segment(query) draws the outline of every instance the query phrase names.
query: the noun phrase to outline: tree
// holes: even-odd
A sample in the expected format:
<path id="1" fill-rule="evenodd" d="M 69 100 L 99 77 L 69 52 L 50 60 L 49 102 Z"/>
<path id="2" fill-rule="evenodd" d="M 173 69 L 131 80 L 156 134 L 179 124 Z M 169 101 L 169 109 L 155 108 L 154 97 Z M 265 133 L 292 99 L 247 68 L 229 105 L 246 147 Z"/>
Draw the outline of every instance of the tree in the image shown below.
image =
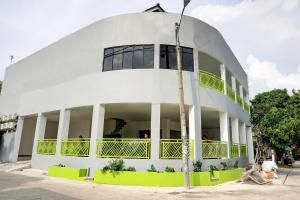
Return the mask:
<path id="1" fill-rule="evenodd" d="M 287 146 L 295 143 L 299 141 L 300 137 L 300 91 L 297 92 L 293 91 L 293 95 L 289 96 L 286 89 L 283 90 L 277 89 L 269 92 L 265 92 L 257 95 L 255 97 L 251 102 L 252 103 L 251 116 L 251 121 L 253 125 L 254 134 L 257 138 L 258 144 L 262 146 L 267 146 L 279 149 L 283 149 Z"/>

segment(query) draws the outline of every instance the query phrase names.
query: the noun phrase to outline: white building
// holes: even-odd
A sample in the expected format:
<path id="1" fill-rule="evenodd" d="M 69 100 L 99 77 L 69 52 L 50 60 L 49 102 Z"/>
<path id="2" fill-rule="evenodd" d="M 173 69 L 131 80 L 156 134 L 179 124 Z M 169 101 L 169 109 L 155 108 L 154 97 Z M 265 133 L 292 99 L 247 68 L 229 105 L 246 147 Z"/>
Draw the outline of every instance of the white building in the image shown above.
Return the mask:
<path id="1" fill-rule="evenodd" d="M 166 13 L 158 5 L 142 13 L 128 14 L 106 18 L 90 25 L 7 67 L 0 99 L 0 112 L 3 116 L 1 136 L 1 160 L 16 161 L 24 156 L 32 161 L 32 167 L 45 170 L 48 166 L 61 163 L 71 167 L 91 168 L 91 172 L 103 166 L 112 158 L 123 158 L 127 166 L 135 166 L 137 170 L 146 170 L 153 163 L 157 169 L 162 170 L 168 165 L 179 171 L 181 167 L 181 149 L 179 113 L 178 82 L 176 64 L 174 23 L 180 19 L 180 14 Z M 190 144 L 191 160 L 202 160 L 204 170 L 211 164 L 218 165 L 223 159 L 232 162 L 239 159 L 241 166 L 253 162 L 253 148 L 249 114 L 248 83 L 246 74 L 231 50 L 219 32 L 209 25 L 195 18 L 184 16 L 180 34 L 182 49 L 185 106 Z M 149 135 L 149 139 L 144 139 L 145 132 Z M 18 119 L 14 120 L 13 114 L 18 114 Z M 16 129 L 12 128 L 15 120 L 17 125 Z M 10 120 L 12 127 L 6 128 Z"/>

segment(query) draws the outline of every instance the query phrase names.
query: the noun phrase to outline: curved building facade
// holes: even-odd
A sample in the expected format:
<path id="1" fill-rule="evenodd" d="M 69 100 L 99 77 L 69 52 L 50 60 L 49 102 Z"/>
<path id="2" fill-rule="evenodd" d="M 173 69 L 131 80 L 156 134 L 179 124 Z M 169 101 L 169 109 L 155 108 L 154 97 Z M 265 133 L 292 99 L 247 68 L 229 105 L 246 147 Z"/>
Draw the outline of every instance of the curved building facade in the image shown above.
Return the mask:
<path id="1" fill-rule="evenodd" d="M 181 167 L 181 137 L 179 115 L 178 81 L 176 57 L 174 23 L 179 21 L 180 15 L 162 12 L 143 12 L 145 13 L 128 14 L 111 17 L 101 20 L 59 40 L 53 44 L 14 64 L 7 67 L 0 99 L 0 110 L 3 126 L 9 122 L 8 118 L 14 114 L 18 116 L 11 120 L 15 128 L 10 129 L 6 128 L 1 129 L 1 160 L 15 161 L 23 157 L 31 159 L 33 168 L 46 169 L 48 166 L 61 163 L 67 166 L 90 168 L 91 172 L 102 167 L 113 158 L 122 158 L 127 166 L 133 166 L 138 170 L 147 170 L 152 163 L 157 169 L 162 170 L 168 165 L 179 171 Z M 213 27 L 195 18 L 184 16 L 180 32 L 180 41 L 182 52 L 184 95 L 191 160 L 201 160 L 205 169 L 211 164 L 218 165 L 222 161 L 234 162 L 238 159 L 241 166 L 253 162 L 253 146 L 249 115 L 248 85 L 247 76 L 238 61 L 220 33 Z"/>

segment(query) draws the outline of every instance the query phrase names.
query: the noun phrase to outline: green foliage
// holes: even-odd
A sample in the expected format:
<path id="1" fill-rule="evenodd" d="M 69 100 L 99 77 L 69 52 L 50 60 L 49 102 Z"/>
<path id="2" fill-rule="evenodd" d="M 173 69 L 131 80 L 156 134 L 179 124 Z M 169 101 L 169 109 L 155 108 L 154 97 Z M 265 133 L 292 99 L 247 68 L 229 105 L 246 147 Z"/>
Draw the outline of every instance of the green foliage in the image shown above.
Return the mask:
<path id="1" fill-rule="evenodd" d="M 218 171 L 219 170 L 216 166 L 212 165 L 210 165 L 209 168 L 210 176 L 213 177 L 214 177 L 214 171 Z"/>
<path id="2" fill-rule="evenodd" d="M 125 161 L 116 159 L 114 160 L 109 161 L 108 165 L 104 166 L 102 170 L 105 171 L 109 171 L 107 170 L 114 171 L 124 171 L 125 167 L 124 162 Z"/>
<path id="3" fill-rule="evenodd" d="M 165 172 L 175 172 L 175 169 L 171 167 L 166 166 L 168 167 L 165 168 Z"/>
<path id="4" fill-rule="evenodd" d="M 153 164 L 149 167 L 151 168 L 146 171 L 150 172 L 158 172 Z"/>
<path id="5" fill-rule="evenodd" d="M 221 161 L 223 162 L 220 162 L 221 167 L 222 165 L 222 170 L 226 170 L 228 166 L 227 167 L 227 162 L 225 161 Z"/>
<path id="6" fill-rule="evenodd" d="M 196 172 L 201 172 L 202 164 L 203 163 L 199 160 L 195 161 L 196 162 L 193 161 L 192 165 L 193 163 L 193 169 L 194 167 L 193 171 Z"/>
<path id="7" fill-rule="evenodd" d="M 238 168 L 239 166 L 239 162 L 240 161 L 236 160 L 233 166 L 234 168 Z"/>
<path id="8" fill-rule="evenodd" d="M 124 171 L 136 171 L 135 167 L 131 166 L 130 166 Z"/>
<path id="9" fill-rule="evenodd" d="M 65 165 L 64 165 L 60 163 L 61 164 L 56 165 L 59 167 L 65 167 Z"/>
<path id="10" fill-rule="evenodd" d="M 287 146 L 297 143 L 300 139 L 300 91 L 293 91 L 293 95 L 289 96 L 286 89 L 282 90 L 277 89 L 269 92 L 265 92 L 257 95 L 255 97 L 251 102 L 252 103 L 251 116 L 251 121 L 253 125 L 253 130 L 259 144 L 274 147 L 279 149 L 283 149 Z"/>

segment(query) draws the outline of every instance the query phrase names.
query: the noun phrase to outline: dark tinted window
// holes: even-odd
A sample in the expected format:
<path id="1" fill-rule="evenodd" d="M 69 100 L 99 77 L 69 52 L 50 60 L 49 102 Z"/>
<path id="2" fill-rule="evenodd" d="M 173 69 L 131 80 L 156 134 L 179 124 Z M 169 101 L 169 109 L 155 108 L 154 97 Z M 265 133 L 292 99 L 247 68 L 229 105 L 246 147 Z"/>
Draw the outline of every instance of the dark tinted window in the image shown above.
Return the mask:
<path id="1" fill-rule="evenodd" d="M 177 69 L 177 68 L 176 47 L 172 45 L 160 45 L 160 68 L 163 69 Z M 191 48 L 181 47 L 182 52 L 181 56 L 183 68 L 183 70 L 190 71 L 194 71 L 193 51 L 193 49 Z"/>
<path id="2" fill-rule="evenodd" d="M 123 57 L 123 47 L 118 47 L 120 48 L 114 48 L 113 64 L 113 70 L 117 70 L 122 69 Z"/>
<path id="3" fill-rule="evenodd" d="M 132 68 L 132 62 L 133 52 L 133 48 L 131 45 L 130 47 L 126 47 L 124 48 L 123 59 L 123 67 L 124 69 L 128 69 Z"/>
<path id="4" fill-rule="evenodd" d="M 105 49 L 104 54 L 103 70 L 104 71 L 108 71 L 112 70 L 113 53 L 113 49 L 111 48 L 107 48 L 109 49 Z"/>
<path id="5" fill-rule="evenodd" d="M 143 46 L 136 46 L 134 47 L 133 62 L 133 68 L 143 68 Z"/>
<path id="6" fill-rule="evenodd" d="M 130 46 L 126 46 L 110 48 L 105 49 L 104 53 L 103 70 L 103 71 L 118 70 L 122 69 L 139 68 L 153 68 L 154 66 L 154 45 L 132 45 Z"/>
<path id="7" fill-rule="evenodd" d="M 144 68 L 153 68 L 154 64 L 154 49 L 153 45 L 145 45 L 144 48 Z"/>

